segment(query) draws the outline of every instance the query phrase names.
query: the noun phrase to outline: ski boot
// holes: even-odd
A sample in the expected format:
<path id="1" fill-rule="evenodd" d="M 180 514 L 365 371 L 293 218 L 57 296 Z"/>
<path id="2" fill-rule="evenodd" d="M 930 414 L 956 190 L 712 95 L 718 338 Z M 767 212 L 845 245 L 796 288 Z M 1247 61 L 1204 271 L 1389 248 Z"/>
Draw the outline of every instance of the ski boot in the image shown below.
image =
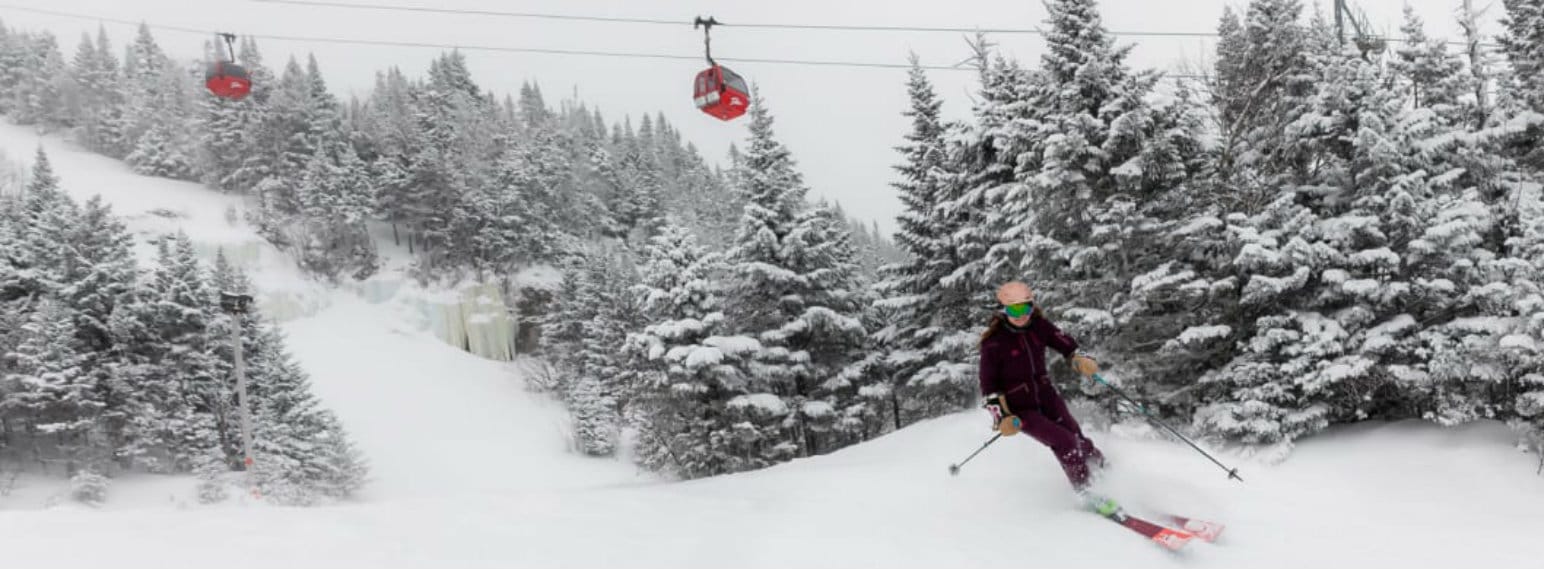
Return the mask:
<path id="1" fill-rule="evenodd" d="M 1085 489 L 1076 490 L 1077 495 L 1086 507 L 1104 517 L 1119 519 L 1123 516 L 1123 511 L 1119 504 L 1110 498 Z"/>

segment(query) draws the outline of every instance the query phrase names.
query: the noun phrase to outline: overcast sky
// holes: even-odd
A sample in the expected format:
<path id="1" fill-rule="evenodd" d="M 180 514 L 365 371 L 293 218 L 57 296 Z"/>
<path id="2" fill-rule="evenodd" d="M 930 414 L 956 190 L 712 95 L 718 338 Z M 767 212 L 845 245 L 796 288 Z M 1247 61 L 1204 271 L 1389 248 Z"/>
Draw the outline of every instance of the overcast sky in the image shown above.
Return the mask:
<path id="1" fill-rule="evenodd" d="M 695 15 L 712 15 L 722 22 L 1002 28 L 1039 27 L 1046 13 L 1041 2 L 1020 0 L 775 0 L 765 1 L 647 0 L 332 0 L 347 3 L 681 20 L 681 26 L 559 21 L 538 19 L 381 11 L 288 5 L 248 0 L 10 0 L 0 2 L 0 17 L 12 28 L 52 30 L 69 58 L 83 32 L 95 32 L 98 22 L 17 11 L 11 5 L 239 34 L 318 37 L 617 52 L 701 55 L 703 36 L 689 25 Z M 775 64 L 726 63 L 757 86 L 777 119 L 776 131 L 798 161 L 814 194 L 840 202 L 853 216 L 876 221 L 888 232 L 900 207 L 891 188 L 896 145 L 905 131 L 905 70 Z M 705 64 L 701 61 L 494 52 L 470 49 L 465 52 L 476 81 L 495 92 L 515 92 L 524 80 L 538 81 L 550 105 L 574 95 L 616 121 L 627 115 L 661 112 L 712 160 L 721 160 L 730 143 L 745 139 L 747 119 L 724 123 L 694 110 L 689 82 Z M 900 63 L 913 51 L 928 65 L 954 65 L 970 54 L 963 34 L 745 29 L 726 26 L 714 29 L 714 56 Z M 440 50 L 429 48 L 332 44 L 266 38 L 259 43 L 271 67 L 280 68 L 286 58 L 314 52 L 333 91 L 343 97 L 368 92 L 376 71 L 396 64 L 411 76 L 421 75 Z M 1112 31 L 1212 32 L 1225 4 L 1242 11 L 1243 0 L 1103 0 L 1106 27 Z M 1163 69 L 1208 62 L 1211 39 L 1123 37 L 1121 42 L 1136 44 L 1132 63 Z M 974 76 L 970 71 L 930 71 L 945 101 L 945 113 L 956 119 L 968 116 Z M 1452 13 L 1460 0 L 1409 0 L 1434 35 L 1458 36 Z M 1363 0 L 1358 4 L 1381 32 L 1396 35 L 1403 1 Z M 158 29 L 160 45 L 175 57 L 197 57 L 206 36 Z M 992 36 L 1002 48 L 1025 61 L 1037 60 L 1044 44 L 1028 34 Z M 132 38 L 132 27 L 103 21 L 117 48 Z M 1487 33 L 1498 32 L 1499 1 L 1487 16 Z"/>

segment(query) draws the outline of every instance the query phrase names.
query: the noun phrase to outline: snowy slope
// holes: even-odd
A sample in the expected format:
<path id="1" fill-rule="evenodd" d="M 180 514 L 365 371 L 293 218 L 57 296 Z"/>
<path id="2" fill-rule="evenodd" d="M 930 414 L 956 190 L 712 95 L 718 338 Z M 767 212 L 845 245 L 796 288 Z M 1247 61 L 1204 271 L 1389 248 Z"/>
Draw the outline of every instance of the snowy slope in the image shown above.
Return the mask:
<path id="1" fill-rule="evenodd" d="M 943 418 L 843 452 L 748 474 L 680 484 L 557 489 L 525 487 L 431 499 L 385 499 L 365 504 L 314 509 L 242 508 L 84 512 L 65 510 L 0 514 L 0 535 L 30 537 L 7 545 L 5 555 L 30 567 L 148 566 L 169 567 L 279 567 L 283 566 L 372 567 L 1047 567 L 1536 567 L 1542 551 L 1538 539 L 1544 492 L 1525 455 L 1507 450 L 1505 430 L 1492 424 L 1449 430 L 1417 424 L 1351 429 L 1305 445 L 1285 467 L 1245 469 L 1246 485 L 1229 482 L 1172 444 L 1098 437 L 1130 477 L 1125 494 L 1190 504 L 1188 509 L 1232 524 L 1218 545 L 1196 544 L 1177 556 L 1160 550 L 1113 524 L 1073 509 L 1050 455 L 1023 438 L 990 450 L 957 478 L 947 476 L 945 465 L 982 436 L 983 422 L 974 414 Z M 70 547 L 85 538 L 94 547 Z"/>
<path id="2" fill-rule="evenodd" d="M 317 394 L 341 419 L 372 463 L 372 482 L 363 493 L 362 499 L 482 492 L 532 486 L 550 488 L 638 479 L 635 469 L 612 461 L 587 460 L 567 454 L 566 415 L 555 403 L 527 394 L 511 366 L 474 357 L 444 344 L 427 332 L 422 297 L 456 295 L 403 286 L 401 276 L 388 271 L 371 282 L 352 287 L 380 304 L 369 304 L 358 294 L 326 287 L 303 276 L 292 259 L 257 236 L 239 216 L 243 200 L 195 184 L 135 175 L 122 163 L 83 150 L 55 136 L 40 137 L 27 128 L 0 123 L 0 153 L 29 164 L 39 144 L 45 149 L 64 190 L 81 202 L 97 194 L 109 203 L 135 236 L 144 268 L 154 260 L 153 238 L 179 230 L 187 233 L 208 261 L 220 249 L 250 272 L 265 316 L 283 318 L 290 351 L 310 374 Z M 114 498 L 109 507 L 153 505 L 186 501 L 188 483 L 148 477 L 118 486 L 128 499 Z M 38 507 L 57 495 L 59 485 L 27 479 L 9 506 Z M 387 267 L 402 268 L 401 259 L 388 259 Z"/>
<path id="3" fill-rule="evenodd" d="M 291 351 L 312 377 L 317 394 L 335 410 L 371 460 L 374 480 L 363 495 L 365 500 L 489 493 L 528 488 L 567 488 L 631 480 L 635 470 L 615 461 L 587 459 L 568 454 L 566 416 L 557 404 L 527 393 L 509 365 L 473 357 L 405 324 L 409 320 L 391 306 L 374 306 L 346 293 L 339 293 L 323 313 L 284 325 Z"/>
<path id="4" fill-rule="evenodd" d="M 1389 567 L 1535 567 L 1544 559 L 1544 478 L 1533 475 L 1533 458 L 1510 449 L 1511 434 L 1495 423 L 1448 430 L 1418 423 L 1351 427 L 1303 443 L 1289 461 L 1276 467 L 1240 463 L 1246 485 L 1227 481 L 1218 470 L 1179 444 L 1107 433 L 1092 435 L 1116 464 L 1110 490 L 1132 507 L 1169 508 L 1231 524 L 1220 545 L 1197 544 L 1181 555 L 1168 554 L 1113 524 L 1077 510 L 1050 453 L 1023 436 L 1002 441 L 950 478 L 945 467 L 973 450 L 989 433 L 979 412 L 940 418 L 838 453 L 751 473 L 685 483 L 662 483 L 619 462 L 580 458 L 568 450 L 562 411 L 526 391 L 511 366 L 467 356 L 434 338 L 405 294 L 387 282 L 357 287 L 369 294 L 327 289 L 300 277 L 283 255 L 257 240 L 244 225 L 225 222 L 224 210 L 238 201 L 193 185 L 133 176 L 117 162 L 80 152 L 51 137 L 43 141 L 66 189 L 78 197 L 101 192 L 146 236 L 181 227 L 200 243 L 240 249 L 272 306 L 284 310 L 291 351 L 310 373 L 318 395 L 335 410 L 371 460 L 375 479 L 355 503 L 317 508 L 280 508 L 241 499 L 208 508 L 192 503 L 190 480 L 154 476 L 115 481 L 108 506 L 98 512 L 69 504 L 40 510 L 42 481 L 24 480 L 16 496 L 0 499 L 0 557 L 7 567 L 714 567 L 1179 567 L 1204 568 L 1338 566 Z M 28 158 L 40 140 L 25 129 L 0 125 L 0 151 Z"/>

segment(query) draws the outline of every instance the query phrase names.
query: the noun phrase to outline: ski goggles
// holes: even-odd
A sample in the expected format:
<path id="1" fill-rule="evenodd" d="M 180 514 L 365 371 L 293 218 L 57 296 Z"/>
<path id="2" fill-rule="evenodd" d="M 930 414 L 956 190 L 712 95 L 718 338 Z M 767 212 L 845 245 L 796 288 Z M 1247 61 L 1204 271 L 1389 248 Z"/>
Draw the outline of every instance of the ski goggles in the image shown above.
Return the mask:
<path id="1" fill-rule="evenodd" d="M 1033 302 L 1024 302 L 1006 305 L 1002 309 L 1004 314 L 1011 318 L 1019 318 L 1028 315 L 1033 309 Z"/>

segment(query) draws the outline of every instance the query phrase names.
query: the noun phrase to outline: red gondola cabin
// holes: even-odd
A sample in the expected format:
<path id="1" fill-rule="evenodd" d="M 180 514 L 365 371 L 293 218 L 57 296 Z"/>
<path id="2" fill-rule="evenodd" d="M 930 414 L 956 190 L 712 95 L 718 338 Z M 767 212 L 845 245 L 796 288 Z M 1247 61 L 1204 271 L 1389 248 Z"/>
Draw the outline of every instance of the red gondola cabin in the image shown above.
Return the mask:
<path id="1" fill-rule="evenodd" d="M 247 71 L 239 65 L 232 62 L 219 60 L 209 63 L 206 73 L 206 86 L 210 92 L 219 97 L 234 100 L 239 100 L 248 95 L 251 88 L 251 80 Z"/>
<path id="2" fill-rule="evenodd" d="M 748 89 L 744 80 L 728 68 L 716 64 L 697 75 L 694 84 L 694 103 L 702 111 L 717 118 L 727 121 L 739 117 L 747 111 L 750 99 Z"/>

